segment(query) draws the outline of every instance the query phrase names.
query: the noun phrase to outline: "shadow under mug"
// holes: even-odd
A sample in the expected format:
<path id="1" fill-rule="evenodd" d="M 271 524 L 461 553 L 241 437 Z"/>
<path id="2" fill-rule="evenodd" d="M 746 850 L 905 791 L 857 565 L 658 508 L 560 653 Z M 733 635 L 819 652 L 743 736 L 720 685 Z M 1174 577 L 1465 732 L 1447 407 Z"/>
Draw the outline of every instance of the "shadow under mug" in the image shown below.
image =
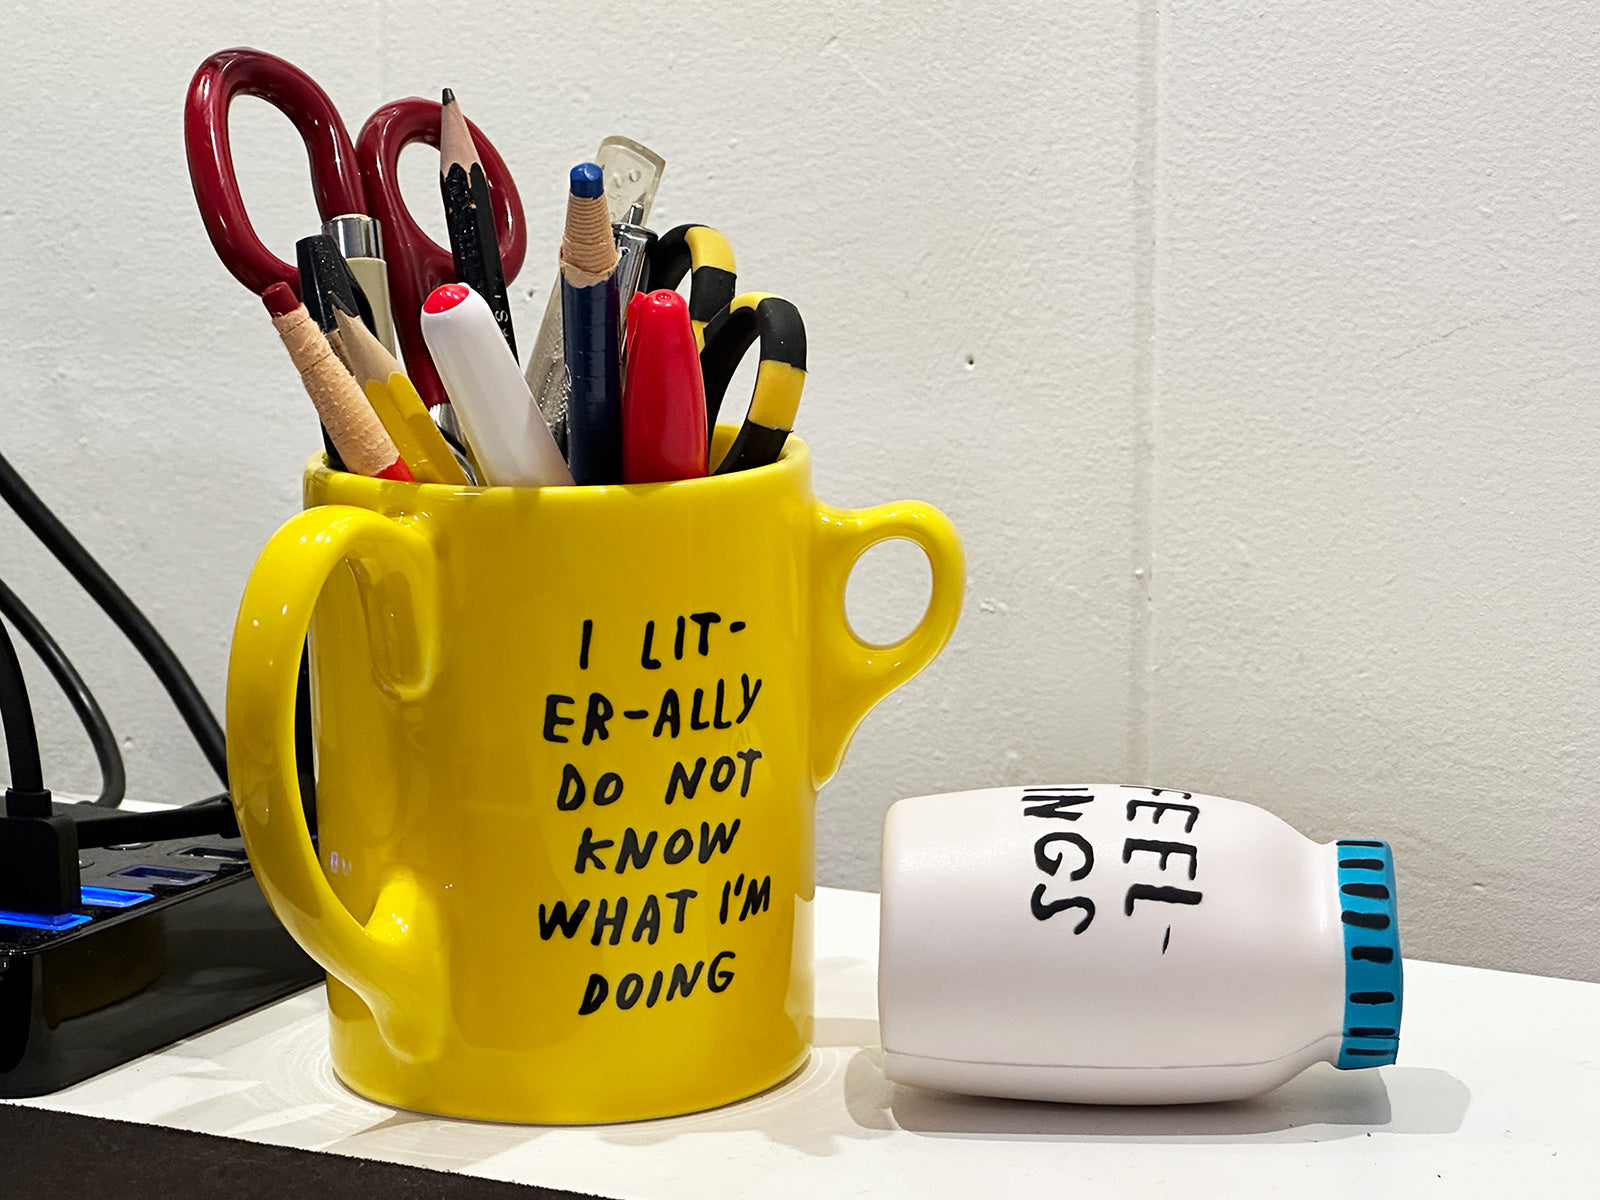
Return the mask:
<path id="1" fill-rule="evenodd" d="M 812 1032 L 813 803 L 869 708 L 933 659 L 954 631 L 965 581 L 960 539 L 942 513 L 916 501 L 845 512 L 815 500 L 807 446 L 792 436 L 777 464 L 727 476 L 655 485 L 521 489 L 404 484 L 330 471 L 318 455 L 305 473 L 306 508 L 270 539 L 247 584 L 234 636 L 226 697 L 230 777 L 241 828 L 262 889 L 290 933 L 327 970 L 333 1067 L 356 1092 L 392 1105 L 463 1117 L 545 1122 L 623 1121 L 690 1112 L 750 1096 L 781 1081 L 804 1064 Z M 860 641 L 845 618 L 845 586 L 855 562 L 875 543 L 900 537 L 920 546 L 932 566 L 928 611 L 907 638 L 886 647 Z M 296 782 L 293 721 L 297 666 L 310 627 L 319 837 L 308 835 Z"/>

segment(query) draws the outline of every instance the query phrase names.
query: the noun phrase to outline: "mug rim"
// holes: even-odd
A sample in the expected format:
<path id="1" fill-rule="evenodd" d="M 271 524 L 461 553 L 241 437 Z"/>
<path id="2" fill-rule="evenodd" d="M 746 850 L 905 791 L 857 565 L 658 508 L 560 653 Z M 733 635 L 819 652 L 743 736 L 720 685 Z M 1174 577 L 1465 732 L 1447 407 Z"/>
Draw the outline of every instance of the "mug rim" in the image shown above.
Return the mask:
<path id="1" fill-rule="evenodd" d="M 350 488 L 369 491 L 374 496 L 405 494 L 437 495 L 494 494 L 545 494 L 578 497 L 610 493 L 655 494 L 670 492 L 681 494 L 697 489 L 724 487 L 736 479 L 751 484 L 782 474 L 803 473 L 809 468 L 810 450 L 804 439 L 790 431 L 776 462 L 726 475 L 709 474 L 702 477 L 670 481 L 631 484 L 549 485 L 538 487 L 502 485 L 480 485 L 391 480 L 330 468 L 325 450 L 313 453 L 306 462 L 304 477 L 306 486 Z M 712 440 L 713 451 L 720 446 L 725 453 L 738 431 L 738 426 L 718 424 Z"/>

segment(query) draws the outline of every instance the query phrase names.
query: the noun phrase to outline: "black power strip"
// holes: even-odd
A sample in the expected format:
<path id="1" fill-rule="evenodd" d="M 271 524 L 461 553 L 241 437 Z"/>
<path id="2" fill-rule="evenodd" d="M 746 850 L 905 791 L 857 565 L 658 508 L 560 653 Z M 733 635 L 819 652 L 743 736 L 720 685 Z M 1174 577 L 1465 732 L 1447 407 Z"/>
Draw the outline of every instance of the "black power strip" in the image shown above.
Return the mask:
<path id="1" fill-rule="evenodd" d="M 321 981 L 324 974 L 282 929 L 263 898 L 238 838 L 210 835 L 80 850 L 83 905 L 53 916 L 0 911 L 0 1097 L 13 1098 L 48 1094 Z"/>

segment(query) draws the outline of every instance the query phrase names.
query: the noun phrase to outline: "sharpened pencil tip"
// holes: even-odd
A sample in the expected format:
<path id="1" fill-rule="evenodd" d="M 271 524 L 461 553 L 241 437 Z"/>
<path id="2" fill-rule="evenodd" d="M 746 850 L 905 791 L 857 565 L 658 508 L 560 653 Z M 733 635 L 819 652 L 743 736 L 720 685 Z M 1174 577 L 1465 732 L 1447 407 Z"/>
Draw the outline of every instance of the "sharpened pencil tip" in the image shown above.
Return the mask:
<path id="1" fill-rule="evenodd" d="M 327 297 L 332 309 L 337 313 L 343 313 L 353 318 L 359 319 L 360 315 L 358 308 L 352 303 L 347 303 L 347 298 L 336 291 L 331 291 Z M 353 296 L 349 299 L 353 300 Z"/>
<path id="2" fill-rule="evenodd" d="M 603 169 L 595 163 L 581 163 L 573 168 L 570 175 L 570 191 L 573 196 L 588 199 L 603 196 Z"/>
<path id="3" fill-rule="evenodd" d="M 456 103 L 456 98 L 451 88 L 447 87 L 443 89 L 441 103 L 445 105 Z"/>

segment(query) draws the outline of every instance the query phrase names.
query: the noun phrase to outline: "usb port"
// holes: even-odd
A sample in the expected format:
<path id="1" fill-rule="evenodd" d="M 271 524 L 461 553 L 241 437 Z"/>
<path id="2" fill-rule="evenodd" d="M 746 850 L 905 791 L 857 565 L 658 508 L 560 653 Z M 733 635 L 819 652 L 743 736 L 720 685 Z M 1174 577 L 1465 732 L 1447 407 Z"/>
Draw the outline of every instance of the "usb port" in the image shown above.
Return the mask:
<path id="1" fill-rule="evenodd" d="M 86 906 L 120 908 L 126 908 L 155 899 L 150 893 L 83 885 L 80 889 L 82 903 Z"/>
<path id="2" fill-rule="evenodd" d="M 150 865 L 140 865 L 111 873 L 115 876 L 148 881 L 152 883 L 176 886 L 188 886 L 212 876 L 215 872 L 200 870 L 191 870 Z"/>
<path id="3" fill-rule="evenodd" d="M 247 854 L 243 848 L 203 847 L 191 847 L 180 852 L 180 856 L 185 856 L 211 860 L 243 863 L 248 861 Z"/>
<path id="4" fill-rule="evenodd" d="M 4 910 L 0 910 L 0 925 L 16 926 L 26 928 L 57 931 L 88 924 L 92 918 L 87 915 L 74 913 L 56 914 L 38 914 Z"/>

